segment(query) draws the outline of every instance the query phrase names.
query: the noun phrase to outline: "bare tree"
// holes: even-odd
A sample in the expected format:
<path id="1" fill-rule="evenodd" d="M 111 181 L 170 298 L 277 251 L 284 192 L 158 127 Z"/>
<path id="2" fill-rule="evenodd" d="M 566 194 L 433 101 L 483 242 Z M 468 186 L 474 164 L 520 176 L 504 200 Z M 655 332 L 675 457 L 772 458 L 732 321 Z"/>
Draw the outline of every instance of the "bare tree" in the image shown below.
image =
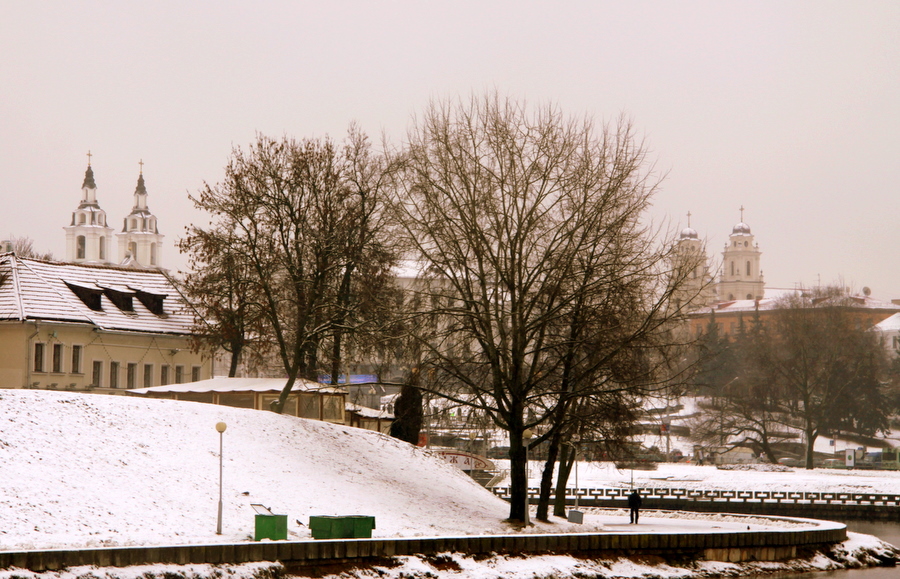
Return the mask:
<path id="1" fill-rule="evenodd" d="M 537 430 L 536 444 L 555 435 L 576 401 L 602 388 L 621 389 L 654 382 L 650 335 L 669 330 L 672 288 L 669 245 L 643 219 L 656 185 L 628 121 L 597 129 L 590 119 L 568 119 L 551 105 L 529 112 L 524 105 L 493 94 L 464 103 L 433 103 L 413 128 L 403 157 L 404 171 L 398 175 L 396 211 L 415 257 L 424 264 L 424 278 L 418 301 L 424 323 L 419 326 L 423 365 L 442 396 L 484 411 L 497 426 L 509 432 L 511 468 L 510 520 L 525 519 L 527 484 L 523 432 Z"/>
<path id="2" fill-rule="evenodd" d="M 11 244 L 13 252 L 20 257 L 37 259 L 47 261 L 52 261 L 54 258 L 51 252 L 40 252 L 34 249 L 34 240 L 29 237 L 17 237 L 13 236 L 9 240 Z"/>
<path id="3" fill-rule="evenodd" d="M 215 352 L 220 348 L 230 354 L 228 377 L 235 377 L 240 365 L 255 367 L 262 365 L 268 351 L 268 345 L 264 338 L 263 312 L 260 307 L 260 296 L 254 293 L 258 288 L 241 248 L 241 240 L 234 236 L 235 227 L 229 220 L 223 219 L 210 227 L 202 228 L 192 225 L 187 228 L 187 236 L 178 242 L 179 250 L 189 255 L 191 271 L 186 273 L 180 285 L 198 312 L 194 330 L 195 348 L 205 348 Z"/>
<path id="4" fill-rule="evenodd" d="M 817 290 L 787 297 L 781 301 L 771 320 L 763 324 L 756 353 L 756 365 L 770 369 L 782 392 L 782 397 L 779 401 L 782 412 L 792 417 L 795 425 L 804 433 L 806 469 L 814 467 L 813 450 L 817 437 L 824 432 L 838 429 L 868 434 L 888 428 L 882 380 L 888 368 L 884 350 L 875 334 L 864 325 L 852 297 L 846 295 L 841 288 L 822 288 Z"/>
<path id="5" fill-rule="evenodd" d="M 201 239 L 204 232 L 230 232 L 213 238 L 219 242 L 203 249 L 219 254 L 201 257 L 206 264 L 239 255 L 241 284 L 247 283 L 248 309 L 261 320 L 261 334 L 265 335 L 288 380 L 274 409 L 280 413 L 297 378 L 316 380 L 324 365 L 320 360 L 328 339 L 332 346 L 324 355 L 336 381 L 347 335 L 354 335 L 363 325 L 361 305 L 378 303 L 376 288 L 389 288 L 393 254 L 380 227 L 383 206 L 380 175 L 383 167 L 371 152 L 364 135 L 352 128 L 342 151 L 329 140 L 275 140 L 261 135 L 249 150 L 234 149 L 223 181 L 215 186 L 206 185 L 193 200 L 196 206 L 210 214 L 212 224 L 209 228 L 191 227 L 189 239 Z"/>

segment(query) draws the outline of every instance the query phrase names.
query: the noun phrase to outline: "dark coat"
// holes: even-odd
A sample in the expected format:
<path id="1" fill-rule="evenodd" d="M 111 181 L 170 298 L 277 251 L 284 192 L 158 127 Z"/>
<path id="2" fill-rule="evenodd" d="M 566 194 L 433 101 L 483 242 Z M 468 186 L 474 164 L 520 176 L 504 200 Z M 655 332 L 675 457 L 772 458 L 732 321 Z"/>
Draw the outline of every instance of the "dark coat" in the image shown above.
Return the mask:
<path id="1" fill-rule="evenodd" d="M 628 497 L 628 506 L 631 508 L 637 508 L 641 507 L 642 503 L 642 499 L 640 495 L 637 491 L 633 491 Z"/>

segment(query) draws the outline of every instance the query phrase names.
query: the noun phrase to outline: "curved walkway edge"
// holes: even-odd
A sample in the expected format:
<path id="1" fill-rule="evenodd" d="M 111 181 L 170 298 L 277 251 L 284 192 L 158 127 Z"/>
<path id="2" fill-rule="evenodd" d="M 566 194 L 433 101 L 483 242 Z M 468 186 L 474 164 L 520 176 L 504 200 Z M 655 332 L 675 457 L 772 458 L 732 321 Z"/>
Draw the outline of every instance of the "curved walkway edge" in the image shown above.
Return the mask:
<path id="1" fill-rule="evenodd" d="M 20 568 L 38 572 L 78 566 L 119 567 L 147 564 L 233 564 L 262 561 L 279 561 L 289 568 L 298 568 L 345 564 L 365 565 L 369 561 L 405 555 L 434 555 L 447 552 L 460 552 L 470 554 L 576 554 L 598 558 L 640 554 L 684 557 L 727 562 L 788 560 L 797 557 L 798 549 L 816 549 L 847 540 L 846 526 L 836 523 L 810 520 L 811 528 L 800 530 L 733 531 L 696 534 L 676 533 L 645 533 L 528 534 L 451 537 L 323 540 L 317 541 L 284 541 L 251 543 L 17 551 L 0 551 L 0 568 Z"/>

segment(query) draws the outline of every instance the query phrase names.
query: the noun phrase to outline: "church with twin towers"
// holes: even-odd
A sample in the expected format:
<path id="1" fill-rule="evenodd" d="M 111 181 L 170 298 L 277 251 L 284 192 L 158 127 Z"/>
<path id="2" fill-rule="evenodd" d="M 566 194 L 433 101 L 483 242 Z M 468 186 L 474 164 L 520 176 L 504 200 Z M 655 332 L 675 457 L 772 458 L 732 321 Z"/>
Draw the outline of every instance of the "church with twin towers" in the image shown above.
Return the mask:
<path id="1" fill-rule="evenodd" d="M 723 249 L 720 268 L 717 275 L 710 271 L 705 246 L 697 231 L 691 227 L 690 220 L 692 214 L 688 213 L 688 226 L 680 232 L 676 248 L 686 263 L 690 263 L 694 269 L 687 276 L 682 298 L 686 301 L 691 301 L 693 307 L 701 307 L 720 302 L 730 302 L 740 300 L 761 300 L 764 296 L 764 279 L 761 267 L 761 250 L 743 216 L 744 208 L 740 207 L 741 219 L 733 228 Z"/>
<path id="2" fill-rule="evenodd" d="M 134 204 L 130 214 L 124 217 L 121 230 L 117 232 L 108 222 L 106 213 L 100 206 L 97 195 L 98 189 L 88 153 L 88 164 L 82 186 L 82 196 L 78 207 L 73 211 L 70 225 L 64 227 L 66 234 L 66 262 L 93 265 L 112 265 L 148 269 L 162 269 L 161 254 L 163 235 L 159 233 L 157 219 L 148 208 L 148 194 L 144 179 L 142 160 L 134 195 Z"/>

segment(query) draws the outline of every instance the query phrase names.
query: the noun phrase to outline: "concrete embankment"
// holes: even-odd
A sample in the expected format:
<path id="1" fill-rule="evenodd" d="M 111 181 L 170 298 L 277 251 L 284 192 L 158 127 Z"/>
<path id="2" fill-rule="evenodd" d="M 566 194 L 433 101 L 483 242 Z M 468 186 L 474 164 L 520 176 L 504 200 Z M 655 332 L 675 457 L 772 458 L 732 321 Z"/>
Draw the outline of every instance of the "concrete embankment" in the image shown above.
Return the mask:
<path id="1" fill-rule="evenodd" d="M 566 553 L 595 558 L 612 558 L 625 555 L 651 555 L 733 562 L 786 560 L 796 557 L 799 550 L 816 550 L 846 540 L 846 527 L 840 524 L 810 521 L 809 527 L 751 531 L 735 531 L 699 533 L 600 533 L 578 534 L 527 534 L 488 536 L 262 542 L 254 543 L 76 549 L 6 552 L 0 552 L 0 568 L 21 568 L 39 572 L 83 565 L 120 567 L 154 563 L 197 564 L 239 563 L 261 561 L 280 561 L 289 569 L 350 565 L 366 566 L 376 561 L 402 555 L 434 555 L 447 552 L 460 552 L 472 555 Z"/>

